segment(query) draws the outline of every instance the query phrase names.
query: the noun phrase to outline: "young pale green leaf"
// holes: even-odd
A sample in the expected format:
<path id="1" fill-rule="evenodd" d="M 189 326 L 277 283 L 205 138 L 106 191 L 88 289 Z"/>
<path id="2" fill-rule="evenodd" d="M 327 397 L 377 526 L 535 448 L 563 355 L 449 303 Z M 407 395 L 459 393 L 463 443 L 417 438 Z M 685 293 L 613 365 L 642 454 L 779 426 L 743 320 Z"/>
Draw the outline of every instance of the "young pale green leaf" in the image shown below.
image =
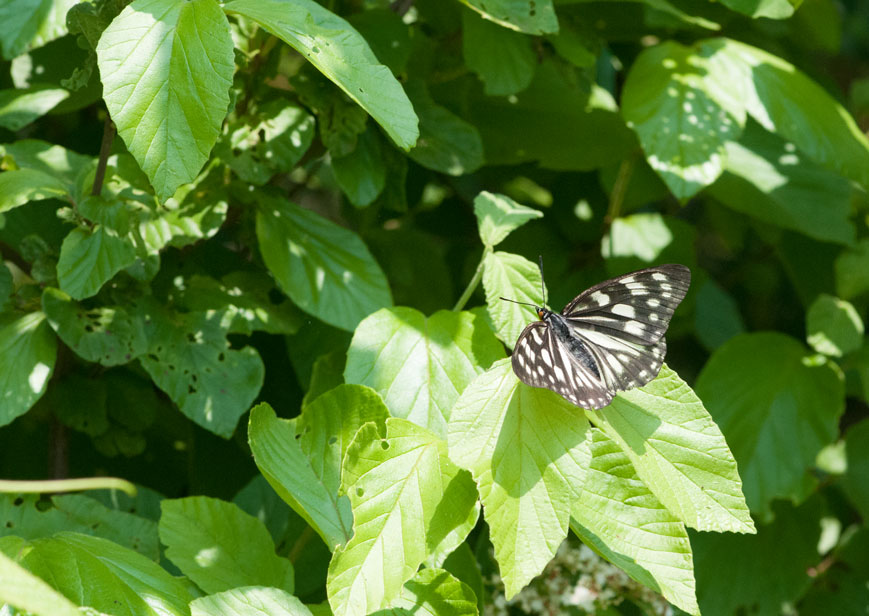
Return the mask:
<path id="1" fill-rule="evenodd" d="M 369 125 L 367 130 L 358 137 L 356 148 L 349 155 L 332 158 L 332 167 L 336 180 L 340 187 L 352 204 L 358 207 L 364 207 L 370 205 L 384 189 L 386 183 L 387 169 L 384 164 L 379 133 Z"/>
<path id="2" fill-rule="evenodd" d="M 62 290 L 75 299 L 84 299 L 94 295 L 118 272 L 134 263 L 136 256 L 135 248 L 130 237 L 120 237 L 114 230 L 102 225 L 98 225 L 91 231 L 80 228 L 73 229 L 63 241 L 57 266 L 57 277 Z"/>
<path id="3" fill-rule="evenodd" d="M 479 234 L 485 246 L 494 247 L 506 238 L 512 231 L 533 219 L 543 217 L 543 212 L 519 204 L 505 195 L 482 191 L 474 200 L 474 212 L 478 222 Z"/>
<path id="4" fill-rule="evenodd" d="M 39 616 L 82 616 L 77 606 L 43 580 L 22 567 L 0 551 L 0 602 L 6 606 L 4 609 L 11 607 Z"/>
<path id="5" fill-rule="evenodd" d="M 869 141 L 851 116 L 827 91 L 789 63 L 760 49 L 729 39 L 713 39 L 704 45 L 716 54 L 726 56 L 726 63 L 741 64 L 740 71 L 744 73 L 743 84 L 734 90 L 741 91 L 747 112 L 768 130 L 779 134 L 816 161 L 869 188 Z"/>
<path id="6" fill-rule="evenodd" d="M 869 483 L 865 480 L 869 471 L 869 420 L 863 419 L 860 423 L 850 428 L 845 436 L 845 443 L 847 458 L 847 469 L 841 485 L 845 493 L 856 508 L 864 518 L 869 517 Z"/>
<path id="7" fill-rule="evenodd" d="M 604 410 L 587 412 L 592 421 L 627 454 L 639 477 L 668 510 L 689 527 L 701 530 L 752 533 L 755 528 L 746 506 L 736 462 L 722 433 L 695 393 L 675 372 L 665 365 L 656 379 L 643 387 L 622 392 Z M 745 387 L 738 387 L 730 395 L 743 395 Z M 755 382 L 757 378 L 747 377 L 745 382 Z"/>
<path id="8" fill-rule="evenodd" d="M 11 313 L 7 313 L 0 321 L 0 425 L 5 425 L 26 412 L 45 392 L 54 368 L 57 350 L 57 341 L 42 312 L 32 312 L 15 319 Z"/>
<path id="9" fill-rule="evenodd" d="M 557 33 L 559 26 L 552 0 L 460 0 L 465 4 L 479 13 L 485 18 L 494 22 L 506 28 L 531 34 Z"/>
<path id="10" fill-rule="evenodd" d="M 744 125 L 746 112 L 740 94 L 744 86 L 738 79 L 744 78 L 744 71 L 729 65 L 726 58 L 715 58 L 712 53 L 701 53 L 675 42 L 669 41 L 643 51 L 634 62 L 625 83 L 622 99 L 622 113 L 639 138 L 650 166 L 659 174 L 674 195 L 680 199 L 687 199 L 716 180 L 723 170 L 726 142 L 738 139 Z"/>
<path id="11" fill-rule="evenodd" d="M 440 311 L 428 318 L 413 308 L 398 307 L 380 310 L 363 321 L 356 330 L 348 352 L 344 376 L 345 382 L 369 385 L 381 395 L 393 416 L 405 418 L 444 437 L 449 414 L 460 393 L 473 378 L 503 356 L 503 349 L 483 320 L 469 312 Z"/>
<path id="12" fill-rule="evenodd" d="M 236 588 L 196 599 L 190 603 L 191 616 L 312 616 L 312 612 L 296 597 L 279 588 L 253 587 Z"/>
<path id="13" fill-rule="evenodd" d="M 472 589 L 443 569 L 427 568 L 420 571 L 404 585 L 397 599 L 393 600 L 389 609 L 376 612 L 371 616 L 478 616 L 477 599 Z"/>
<path id="14" fill-rule="evenodd" d="M 807 314 L 807 342 L 818 352 L 829 356 L 838 357 L 860 348 L 863 344 L 864 324 L 857 311 L 851 303 L 829 295 L 823 294 L 816 298 L 810 307 Z"/>
<path id="15" fill-rule="evenodd" d="M 709 189 L 709 193 L 729 207 L 770 224 L 793 230 L 822 241 L 852 245 L 856 234 L 855 224 L 851 221 L 851 184 L 847 179 L 815 163 L 789 143 L 766 131 L 754 123 L 750 123 L 739 143 L 731 142 L 726 144 L 725 172 Z"/>
<path id="16" fill-rule="evenodd" d="M 448 427 L 449 455 L 456 464 L 471 471 L 477 484 L 507 597 L 511 597 L 543 570 L 567 535 L 572 495 L 584 481 L 584 470 L 581 464 L 588 423 L 579 409 L 548 390 L 528 387 L 518 381 L 512 371 L 509 359 L 504 359 L 476 378 L 463 392 L 452 411 Z"/>
<path id="17" fill-rule="evenodd" d="M 722 0 L 722 4 L 733 10 L 744 14 L 750 17 L 755 18 L 785 19 L 791 17 L 799 3 L 793 0 Z"/>
<path id="18" fill-rule="evenodd" d="M 66 294 L 56 289 L 47 288 L 43 291 L 42 305 L 49 324 L 63 342 L 78 355 L 90 362 L 96 362 L 106 366 L 125 364 L 144 353 L 148 347 L 143 320 L 129 313 L 125 308 L 118 306 L 105 306 L 97 308 L 86 309 L 74 301 Z"/>
<path id="19" fill-rule="evenodd" d="M 745 326 L 737 303 L 733 297 L 722 288 L 713 279 L 706 279 L 698 288 L 694 313 L 694 327 L 697 337 L 707 350 L 712 351 L 724 344 L 731 338 L 744 332 Z"/>
<path id="20" fill-rule="evenodd" d="M 274 412 L 268 404 L 262 403 L 251 410 L 248 432 L 249 443 L 257 466 L 269 483 L 287 504 L 311 525 L 330 549 L 343 544 L 350 538 L 353 519 L 348 499 L 326 484 L 325 478 L 315 472 L 312 461 L 306 456 L 297 437 L 296 420 L 289 421 L 277 418 Z"/>
<path id="21" fill-rule="evenodd" d="M 0 213 L 16 208 L 29 202 L 53 198 L 60 199 L 69 198 L 69 189 L 66 183 L 53 175 L 40 170 L 24 168 L 15 170 L 6 171 L 0 174 Z"/>
<path id="22" fill-rule="evenodd" d="M 53 87 L 49 85 L 20 89 L 10 89 L 0 90 L 0 126 L 16 132 L 47 113 L 62 101 L 69 97 L 69 92 L 65 89 Z"/>
<path id="23" fill-rule="evenodd" d="M 386 434 L 382 437 L 376 425 L 370 422 L 360 429 L 346 453 L 343 466 L 342 487 L 351 498 L 354 520 L 354 536 L 346 545 L 336 550 L 329 568 L 326 591 L 335 616 L 362 615 L 387 607 L 400 596 L 405 583 L 415 575 L 420 565 L 432 555 L 440 554 L 444 557 L 461 543 L 477 521 L 479 510 L 474 483 L 468 473 L 455 466 L 447 457 L 446 444 L 434 434 L 404 419 L 391 418 L 386 421 Z"/>
<path id="24" fill-rule="evenodd" d="M 352 331 L 360 321 L 373 312 L 392 303 L 390 291 L 384 274 L 359 236 L 309 210 L 300 207 L 282 198 L 270 197 L 262 199 L 256 220 L 256 231 L 262 257 L 281 288 L 301 309 L 334 326 Z"/>
<path id="25" fill-rule="evenodd" d="M 35 1 L 19 0 L 4 3 L 0 8 L 0 23 L 4 24 L 0 32 L 0 47 L 4 59 L 10 60 L 20 55 L 29 49 L 39 48 L 52 41 L 67 34 L 65 15 L 76 2 L 76 0 L 39 0 Z"/>
<path id="26" fill-rule="evenodd" d="M 523 34 L 511 31 L 492 22 L 471 11 L 462 11 L 462 42 L 463 56 L 467 67 L 478 75 L 483 82 L 485 93 L 490 96 L 505 96 L 514 94 L 528 87 L 533 78 L 538 59 L 532 47 L 532 38 Z"/>
<path id="27" fill-rule="evenodd" d="M 213 498 L 198 496 L 178 499 L 166 499 L 161 502 L 162 513 L 159 524 L 160 541 L 166 546 L 166 557 L 205 592 L 211 594 L 242 586 L 258 585 L 279 588 L 292 593 L 294 589 L 293 567 L 290 561 L 275 554 L 275 546 L 264 524 L 232 503 Z"/>
<path id="28" fill-rule="evenodd" d="M 542 282 L 539 267 L 521 256 L 504 252 L 489 252 L 484 259 L 483 284 L 485 292 L 488 312 L 496 329 L 497 337 L 509 347 L 513 347 L 524 328 L 536 317 L 532 308 L 499 299 L 502 297 L 535 305 L 542 305 Z"/>
<path id="29" fill-rule="evenodd" d="M 435 102 L 429 94 L 426 84 L 420 81 L 413 81 L 408 84 L 408 93 L 419 116 L 420 128 L 420 136 L 414 148 L 409 151 L 408 156 L 421 165 L 429 169 L 450 175 L 457 176 L 471 173 L 483 165 L 484 161 L 483 143 L 476 127 Z"/>
<path id="30" fill-rule="evenodd" d="M 250 19 L 294 48 L 363 108 L 379 123 L 398 146 L 408 151 L 414 144 L 419 136 L 417 116 L 404 91 L 389 69 L 378 62 L 365 39 L 346 21 L 312 0 L 231 0 L 224 4 L 224 9 Z"/>
<path id="31" fill-rule="evenodd" d="M 766 616 L 781 615 L 783 605 L 793 605 L 813 582 L 808 572 L 818 565 L 820 558 L 817 548 L 821 527 L 820 499 L 814 498 L 795 509 L 791 504 L 778 503 L 775 509 L 775 522 L 758 526 L 757 535 L 741 535 L 710 533 L 691 533 L 691 539 L 694 555 L 698 600 L 702 614 L 729 614 L 750 613 Z"/>
<path id="32" fill-rule="evenodd" d="M 628 457 L 615 442 L 598 429 L 592 429 L 587 443 L 590 449 L 590 460 L 585 481 L 576 492 L 571 509 L 571 529 L 588 545 L 611 562 L 621 568 L 635 580 L 659 592 L 672 603 L 689 614 L 699 614 L 696 597 L 691 547 L 686 529 L 680 520 L 666 509 L 638 477 Z"/>
<path id="33" fill-rule="evenodd" d="M 76 533 L 62 532 L 51 537 L 33 540 L 19 562 L 37 576 L 52 581 L 53 587 L 75 603 L 114 616 L 184 616 L 189 614 L 188 604 L 193 598 L 184 582 L 174 577 L 152 560 L 108 540 Z"/>
<path id="34" fill-rule="evenodd" d="M 204 428 L 224 438 L 231 436 L 241 415 L 247 411 L 262 386 L 264 375 L 264 364 L 255 348 L 231 349 L 227 339 L 228 329 L 223 311 L 180 313 L 169 313 L 154 306 L 147 310 L 150 321 L 147 332 L 149 344 L 148 352 L 139 357 L 139 361 L 158 387 L 168 394 L 185 415 Z"/>
<path id="35" fill-rule="evenodd" d="M 537 160 L 545 168 L 561 170 L 588 170 L 619 163 L 636 148 L 636 138 L 626 126 L 610 93 L 580 74 L 574 74 L 562 63 L 549 59 L 538 65 L 531 86 L 512 97 L 488 97 L 481 90 L 468 100 L 468 120 L 477 128 L 483 140 L 486 164 L 491 165 L 510 165 Z M 593 142 L 595 147 L 580 147 Z"/>
<path id="36" fill-rule="evenodd" d="M 230 102 L 229 91 L 234 70 L 233 46 L 229 24 L 219 4 L 214 0 L 195 0 L 179 3 L 169 0 L 136 0 L 120 13 L 103 33 L 96 49 L 105 102 L 119 135 L 148 177 L 162 202 L 171 197 L 180 185 L 192 181 L 199 173 L 217 139 Z"/>
<path id="37" fill-rule="evenodd" d="M 839 419 L 844 409 L 844 388 L 841 370 L 820 356 L 812 357 L 798 340 L 776 333 L 755 333 L 735 337 L 715 352 L 705 365 L 697 380 L 696 389 L 731 446 L 743 477 L 746 501 L 753 512 L 768 516 L 770 503 L 774 498 L 789 498 L 797 502 L 804 498 L 810 470 L 820 449 L 835 439 Z M 704 447 L 707 457 L 713 447 Z"/>
<path id="38" fill-rule="evenodd" d="M 837 295 L 844 299 L 851 299 L 869 292 L 869 239 L 862 239 L 856 245 L 845 250 L 837 255 L 835 261 L 835 279 Z"/>

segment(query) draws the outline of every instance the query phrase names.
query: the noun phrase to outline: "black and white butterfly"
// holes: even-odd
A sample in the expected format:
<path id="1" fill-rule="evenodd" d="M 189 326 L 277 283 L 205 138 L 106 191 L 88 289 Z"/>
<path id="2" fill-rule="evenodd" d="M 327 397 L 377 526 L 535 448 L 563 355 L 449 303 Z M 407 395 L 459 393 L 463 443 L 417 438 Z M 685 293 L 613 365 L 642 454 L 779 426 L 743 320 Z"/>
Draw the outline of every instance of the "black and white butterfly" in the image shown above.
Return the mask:
<path id="1" fill-rule="evenodd" d="M 675 309 L 686 295 L 690 284 L 690 270 L 683 265 L 669 264 L 640 270 L 602 282 L 581 293 L 558 314 L 544 307 L 534 306 L 540 320 L 530 323 L 518 338 L 512 356 L 512 367 L 517 377 L 527 385 L 550 389 L 577 406 L 588 409 L 599 409 L 609 404 L 617 392 L 639 387 L 653 380 L 660 371 L 666 351 L 665 333 Z"/>

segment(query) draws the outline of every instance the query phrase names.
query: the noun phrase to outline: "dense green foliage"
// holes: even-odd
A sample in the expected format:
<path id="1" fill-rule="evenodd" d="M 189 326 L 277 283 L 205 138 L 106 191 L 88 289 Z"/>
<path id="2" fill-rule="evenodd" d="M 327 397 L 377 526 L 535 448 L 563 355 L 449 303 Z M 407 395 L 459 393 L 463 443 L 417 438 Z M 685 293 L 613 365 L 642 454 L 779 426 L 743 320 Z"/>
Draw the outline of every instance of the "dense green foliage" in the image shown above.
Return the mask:
<path id="1" fill-rule="evenodd" d="M 853 78 L 869 66 L 868 0 L 639 1 L 527 0 L 94 0 L 7 0 L 0 9 L 0 468 L 0 503 L 0 603 L 9 613 L 65 614 L 294 615 L 576 613 L 660 613 L 668 608 L 693 614 L 863 613 L 869 598 L 869 350 L 863 325 L 869 303 L 869 139 L 869 80 Z M 649 265 L 680 262 L 692 268 L 692 288 L 669 326 L 667 364 L 649 385 L 621 393 L 606 408 L 588 412 L 516 380 L 507 355 L 534 312 L 498 297 L 541 303 L 541 254 L 549 303 L 556 310 L 594 282 Z"/>

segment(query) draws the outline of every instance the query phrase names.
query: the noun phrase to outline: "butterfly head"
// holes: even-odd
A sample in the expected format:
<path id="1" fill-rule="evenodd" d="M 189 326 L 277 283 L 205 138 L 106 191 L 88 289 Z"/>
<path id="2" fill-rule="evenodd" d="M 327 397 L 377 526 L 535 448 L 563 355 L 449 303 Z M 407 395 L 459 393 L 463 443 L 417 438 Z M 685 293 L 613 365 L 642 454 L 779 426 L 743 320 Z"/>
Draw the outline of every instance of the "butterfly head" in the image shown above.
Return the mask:
<path id="1" fill-rule="evenodd" d="M 535 306 L 535 310 L 540 320 L 546 320 L 551 315 L 551 311 L 543 307 Z"/>

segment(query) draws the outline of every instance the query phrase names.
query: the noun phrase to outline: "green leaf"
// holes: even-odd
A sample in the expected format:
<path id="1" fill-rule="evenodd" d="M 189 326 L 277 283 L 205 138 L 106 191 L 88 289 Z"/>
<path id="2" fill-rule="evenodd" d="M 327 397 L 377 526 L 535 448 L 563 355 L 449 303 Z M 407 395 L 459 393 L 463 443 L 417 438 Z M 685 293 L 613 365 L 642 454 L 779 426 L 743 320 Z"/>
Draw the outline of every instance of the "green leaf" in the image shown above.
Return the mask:
<path id="1" fill-rule="evenodd" d="M 482 191 L 474 200 L 474 212 L 478 222 L 479 232 L 481 239 L 486 246 L 494 247 L 501 242 L 514 230 L 530 220 L 543 217 L 543 212 L 518 204 L 508 196 Z"/>
<path id="2" fill-rule="evenodd" d="M 614 275 L 633 269 L 650 266 L 660 262 L 693 263 L 694 241 L 696 234 L 695 228 L 680 220 L 664 216 L 658 213 L 639 213 L 615 219 L 601 244 L 601 253 L 607 260 L 607 272 Z"/>
<path id="3" fill-rule="evenodd" d="M 837 295 L 844 299 L 851 299 L 862 295 L 869 291 L 869 239 L 862 239 L 856 245 L 841 252 L 835 259 L 835 278 Z"/>
<path id="4" fill-rule="evenodd" d="M 83 299 L 94 295 L 117 273 L 132 264 L 136 258 L 135 248 L 128 237 L 119 237 L 115 231 L 103 225 L 97 225 L 92 232 L 78 227 L 72 230 L 64 240 L 60 250 L 60 257 L 57 264 L 57 276 L 62 290 L 75 299 Z"/>
<path id="5" fill-rule="evenodd" d="M 185 415 L 204 428 L 224 438 L 229 438 L 233 433 L 240 416 L 245 413 L 259 392 L 264 378 L 264 364 L 255 348 L 231 349 L 227 339 L 228 327 L 221 312 L 168 313 L 155 308 L 148 311 L 151 321 L 148 332 L 149 350 L 138 360 L 160 389 L 167 393 Z"/>
<path id="6" fill-rule="evenodd" d="M 470 11 L 462 11 L 462 33 L 463 55 L 467 67 L 478 75 L 483 82 L 485 93 L 490 96 L 504 96 L 516 93 L 526 88 L 531 83 L 538 61 L 531 44 L 533 40 L 526 35 L 508 30 Z"/>
<path id="7" fill-rule="evenodd" d="M 22 169 L 6 171 L 0 174 L 0 213 L 7 211 L 33 201 L 52 198 L 63 199 L 69 197 L 69 192 L 67 184 L 55 176 L 40 170 L 23 168 Z"/>
<path id="8" fill-rule="evenodd" d="M 745 122 L 744 102 L 739 98 L 740 84 L 727 80 L 743 76 L 727 64 L 727 59 L 717 58 L 705 48 L 700 53 L 671 40 L 643 51 L 634 62 L 625 83 L 622 98 L 622 113 L 639 138 L 651 167 L 656 170 L 676 197 L 685 200 L 716 180 L 723 170 L 726 143 L 739 137 Z"/>
<path id="9" fill-rule="evenodd" d="M 191 616 L 311 616 L 311 611 L 298 599 L 285 591 L 278 588 L 251 587 L 245 588 L 236 588 L 204 597 L 197 598 L 190 603 Z"/>
<path id="10" fill-rule="evenodd" d="M 792 16 L 797 7 L 801 4 L 800 0 L 722 0 L 722 4 L 733 10 L 754 18 L 786 19 Z"/>
<path id="11" fill-rule="evenodd" d="M 468 383 L 494 361 L 503 357 L 503 349 L 482 320 L 470 312 L 440 311 L 429 317 L 411 308 L 397 307 L 379 311 L 363 321 L 357 328 L 349 349 L 344 374 L 345 382 L 368 385 L 380 394 L 393 416 L 405 418 L 444 437 L 450 411 L 459 395 Z"/>
<path id="12" fill-rule="evenodd" d="M 745 326 L 737 303 L 733 297 L 710 278 L 701 283 L 697 292 L 694 316 L 694 326 L 697 337 L 707 350 L 713 351 L 735 336 L 745 332 Z"/>
<path id="13" fill-rule="evenodd" d="M 69 91 L 45 85 L 22 89 L 12 89 L 0 90 L 0 126 L 13 131 L 17 131 L 44 115 L 69 96 Z"/>
<path id="14" fill-rule="evenodd" d="M 810 307 L 807 314 L 807 340 L 810 346 L 820 353 L 830 356 L 839 357 L 860 348 L 863 343 L 864 325 L 854 306 L 848 302 L 826 294 L 822 294 L 816 298 Z"/>
<path id="15" fill-rule="evenodd" d="M 78 605 L 87 606 L 111 616 L 183 616 L 189 613 L 187 605 L 192 598 L 184 582 L 173 577 L 156 563 L 142 555 L 105 539 L 63 531 L 50 538 L 33 540 L 19 562 L 33 573 L 44 579 L 51 580 L 54 588 Z"/>
<path id="16" fill-rule="evenodd" d="M 816 547 L 820 536 L 820 514 L 819 499 L 812 499 L 797 509 L 786 503 L 777 503 L 774 523 L 758 526 L 757 535 L 741 535 L 710 533 L 692 533 L 691 542 L 693 547 L 698 600 L 702 614 L 733 614 L 750 612 L 759 616 L 772 616 L 781 614 L 783 605 L 793 605 L 813 582 L 807 573 L 818 564 L 820 558 Z"/>
<path id="17" fill-rule="evenodd" d="M 387 169 L 384 164 L 381 148 L 380 138 L 375 129 L 370 127 L 358 137 L 356 148 L 349 155 L 332 158 L 332 166 L 336 181 L 351 203 L 358 207 L 364 207 L 370 205 L 384 189 L 386 182 Z"/>
<path id="18" fill-rule="evenodd" d="M 81 616 L 78 607 L 40 578 L 31 573 L 4 554 L 0 553 L 0 578 L 3 582 L 0 586 L 0 601 L 8 607 L 18 608 L 23 611 L 37 615 L 68 616 Z"/>
<path id="19" fill-rule="evenodd" d="M 558 23 L 553 5 L 551 0 L 460 0 L 466 5 L 478 12 L 486 18 L 504 27 L 530 34 L 554 33 L 558 31 Z"/>
<path id="20" fill-rule="evenodd" d="M 589 426 L 579 409 L 548 390 L 528 387 L 520 383 L 513 373 L 508 358 L 494 364 L 491 369 L 477 377 L 464 391 L 452 411 L 448 428 L 449 456 L 458 465 L 471 471 L 477 484 L 507 597 L 511 598 L 535 576 L 542 571 L 566 536 L 570 515 L 572 491 L 578 490 L 584 479 L 582 447 Z"/>
<path id="21" fill-rule="evenodd" d="M 241 586 L 257 585 L 274 587 L 293 592 L 293 568 L 290 561 L 275 554 L 275 546 L 264 524 L 232 503 L 213 498 L 197 496 L 178 499 L 168 499 L 161 502 L 162 513 L 159 524 L 160 540 L 166 547 L 166 557 L 205 592 L 211 594 Z"/>
<path id="22" fill-rule="evenodd" d="M 538 160 L 542 167 L 559 170 L 589 170 L 620 162 L 636 147 L 636 139 L 626 126 L 611 95 L 607 91 L 559 63 L 550 59 L 540 63 L 530 86 L 512 97 L 486 97 L 480 92 L 468 101 L 468 120 L 475 126 L 483 140 L 486 164 L 491 165 L 511 165 Z M 579 144 L 595 143 L 595 147 L 583 147 Z"/>
<path id="23" fill-rule="evenodd" d="M 583 541 L 608 560 L 622 569 L 635 580 L 664 595 L 667 600 L 690 614 L 699 614 L 696 597 L 691 547 L 685 527 L 677 517 L 668 511 L 640 480 L 628 457 L 615 442 L 598 429 L 591 429 L 589 442 L 591 460 L 584 481 L 573 498 L 571 528 Z"/>
<path id="24" fill-rule="evenodd" d="M 362 319 L 378 309 L 391 304 L 391 296 L 386 278 L 359 236 L 309 210 L 300 207 L 282 198 L 271 197 L 260 200 L 261 206 L 257 211 L 256 230 L 263 259 L 281 288 L 301 309 L 334 326 L 352 331 Z"/>
<path id="25" fill-rule="evenodd" d="M 726 144 L 725 173 L 708 189 L 710 194 L 729 207 L 765 222 L 802 233 L 821 241 L 852 244 L 857 233 L 851 219 L 851 186 L 848 180 L 818 165 L 796 150 L 793 145 L 751 123 L 739 143 L 731 142 Z"/>
<path id="26" fill-rule="evenodd" d="M 388 413 L 380 397 L 368 388 L 355 385 L 347 385 L 338 387 L 318 397 L 304 407 L 300 420 L 280 420 L 266 403 L 252 409 L 248 433 L 251 449 L 259 469 L 278 494 L 316 530 L 330 549 L 343 544 L 351 537 L 352 515 L 347 497 L 339 496 L 341 459 L 350 441 L 361 425 L 372 421 L 383 425 Z"/>
<path id="27" fill-rule="evenodd" d="M 678 375 L 665 365 L 656 379 L 643 387 L 619 393 L 610 405 L 599 411 L 585 411 L 590 419 L 627 454 L 639 477 L 661 503 L 687 526 L 700 530 L 752 533 L 755 528 L 746 506 L 736 462 L 721 431 L 703 405 L 702 401 Z"/>
<path id="28" fill-rule="evenodd" d="M 161 202 L 171 197 L 180 185 L 192 181 L 199 173 L 217 139 L 230 102 L 229 91 L 235 66 L 229 24 L 219 4 L 213 0 L 195 0 L 179 3 L 169 0 L 133 0 L 104 31 L 96 49 L 105 102 L 119 135 L 148 177 Z"/>
<path id="29" fill-rule="evenodd" d="M 842 484 L 845 493 L 856 508 L 865 519 L 869 513 L 869 486 L 866 481 L 867 474 L 869 468 L 869 422 L 865 419 L 851 427 L 845 435 L 845 443 L 847 459 L 847 469 Z"/>
<path id="30" fill-rule="evenodd" d="M 336 550 L 329 568 L 326 591 L 335 616 L 355 614 L 362 615 L 387 607 L 400 595 L 402 588 L 427 558 L 440 553 L 442 558 L 462 541 L 475 524 L 479 514 L 474 484 L 469 475 L 454 465 L 447 456 L 446 444 L 431 432 L 399 417 L 386 420 L 385 437 L 381 437 L 375 424 L 369 422 L 360 429 L 346 453 L 342 473 L 342 488 L 350 497 L 354 520 L 354 536 L 346 545 Z"/>
<path id="31" fill-rule="evenodd" d="M 24 413 L 45 393 L 49 379 L 53 372 L 57 350 L 56 338 L 45 320 L 45 315 L 41 312 L 32 312 L 15 319 L 13 315 L 7 313 L 0 321 L 0 425 L 5 425 Z"/>
<path id="32" fill-rule="evenodd" d="M 86 309 L 60 290 L 47 288 L 43 291 L 42 304 L 48 322 L 61 340 L 77 354 L 88 361 L 100 363 L 105 366 L 113 366 L 127 363 L 145 352 L 148 347 L 143 320 L 120 306 L 108 306 Z"/>
<path id="33" fill-rule="evenodd" d="M 492 319 L 498 338 L 512 349 L 523 329 L 537 317 L 529 307 L 499 299 L 502 297 L 535 305 L 542 305 L 543 299 L 540 295 L 542 288 L 541 274 L 538 266 L 521 256 L 504 252 L 489 252 L 484 259 L 483 281 L 488 312 Z"/>
<path id="34" fill-rule="evenodd" d="M 363 108 L 379 123 L 398 146 L 406 151 L 413 146 L 419 134 L 417 117 L 403 89 L 388 68 L 379 63 L 365 40 L 349 23 L 312 0 L 231 0 L 223 5 L 226 11 L 239 14 L 254 21 L 295 49 Z"/>
<path id="35" fill-rule="evenodd" d="M 435 102 L 429 93 L 426 84 L 420 81 L 413 81 L 408 84 L 408 94 L 419 117 L 420 135 L 415 147 L 409 151 L 408 156 L 421 165 L 429 169 L 450 175 L 457 176 L 472 173 L 484 164 L 483 143 L 476 127 Z"/>
<path id="36" fill-rule="evenodd" d="M 472 589 L 443 569 L 427 568 L 420 571 L 404 585 L 397 599 L 391 602 L 391 609 L 375 612 L 373 616 L 477 616 L 477 600 Z"/>
<path id="37" fill-rule="evenodd" d="M 30 49 L 38 48 L 53 40 L 67 34 L 65 15 L 72 6 L 76 4 L 78 0 L 13 0 L 4 3 L 0 8 L 0 21 L 3 25 L 0 36 L 0 45 L 4 59 L 10 60 Z"/>
<path id="38" fill-rule="evenodd" d="M 836 438 L 838 420 L 844 409 L 844 389 L 842 375 L 836 366 L 820 357 L 812 357 L 798 341 L 778 333 L 743 334 L 732 339 L 713 354 L 698 377 L 696 388 L 732 448 L 743 478 L 746 501 L 753 512 L 768 516 L 770 503 L 775 498 L 789 498 L 798 503 L 804 497 L 817 452 Z"/>

